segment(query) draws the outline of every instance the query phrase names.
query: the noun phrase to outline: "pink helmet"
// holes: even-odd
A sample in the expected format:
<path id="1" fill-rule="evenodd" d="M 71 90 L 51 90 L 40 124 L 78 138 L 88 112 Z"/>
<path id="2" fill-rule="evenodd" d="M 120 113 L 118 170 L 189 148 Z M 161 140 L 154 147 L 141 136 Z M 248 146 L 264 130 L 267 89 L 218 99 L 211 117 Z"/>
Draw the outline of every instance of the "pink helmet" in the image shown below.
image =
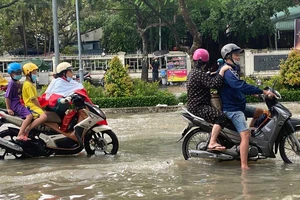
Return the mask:
<path id="1" fill-rule="evenodd" d="M 196 50 L 193 55 L 193 59 L 194 61 L 198 61 L 200 60 L 204 62 L 208 62 L 209 60 L 209 54 L 207 50 L 202 48 L 200 48 Z"/>

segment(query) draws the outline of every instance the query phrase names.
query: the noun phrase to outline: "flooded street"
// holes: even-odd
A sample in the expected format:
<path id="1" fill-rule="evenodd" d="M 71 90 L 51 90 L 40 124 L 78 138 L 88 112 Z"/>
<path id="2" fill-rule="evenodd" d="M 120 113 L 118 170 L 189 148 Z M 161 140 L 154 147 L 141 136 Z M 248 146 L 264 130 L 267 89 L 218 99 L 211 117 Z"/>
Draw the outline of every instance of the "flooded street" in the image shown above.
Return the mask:
<path id="1" fill-rule="evenodd" d="M 0 161 L 1 180 L 0 189 L 0 199 L 122 199 L 238 199 L 300 199 L 300 191 L 299 187 L 300 177 L 300 165 L 285 165 L 278 154 L 276 159 L 261 160 L 256 162 L 250 162 L 250 171 L 242 172 L 238 161 L 221 162 L 197 160 L 184 161 L 181 151 L 181 142 L 175 143 L 186 124 L 180 116 L 180 112 L 171 112 L 169 113 L 135 114 L 109 115 L 108 122 L 118 136 L 120 144 L 119 153 L 115 156 L 99 156 L 87 157 L 83 154 L 69 157 L 56 157 L 20 160 L 10 160 Z"/>

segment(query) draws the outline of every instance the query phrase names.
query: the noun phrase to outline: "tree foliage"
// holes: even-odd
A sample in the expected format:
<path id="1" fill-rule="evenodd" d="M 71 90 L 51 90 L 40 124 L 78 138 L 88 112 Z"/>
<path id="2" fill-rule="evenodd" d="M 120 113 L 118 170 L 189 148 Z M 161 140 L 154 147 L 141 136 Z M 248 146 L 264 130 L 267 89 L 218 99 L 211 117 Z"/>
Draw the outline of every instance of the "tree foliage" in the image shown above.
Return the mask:
<path id="1" fill-rule="evenodd" d="M 210 42 L 217 42 L 221 45 L 228 42 L 235 42 L 245 47 L 251 46 L 251 39 L 273 34 L 274 30 L 270 17 L 279 11 L 286 11 L 289 6 L 293 5 L 293 0 L 250 0 L 246 1 L 242 0 L 150 0 L 79 0 L 80 10 L 80 20 L 81 34 L 86 32 L 102 27 L 104 32 L 104 36 L 101 42 L 106 49 L 111 52 L 123 51 L 128 52 L 134 52 L 140 50 L 145 53 L 158 50 L 158 28 L 162 25 L 162 45 L 163 49 L 172 49 L 179 42 L 181 46 L 192 47 L 196 33 L 189 26 L 188 20 L 181 9 L 182 2 L 185 3 L 186 10 L 189 15 L 190 20 L 194 23 L 197 30 L 201 35 L 203 43 L 208 47 Z M 20 48 L 24 49 L 25 53 L 29 53 L 30 49 L 35 49 L 37 52 L 46 53 L 53 51 L 52 6 L 51 1 L 45 0 L 28 0 L 24 1 L 12 0 L 2 0 L 0 4 L 0 53 Z M 76 44 L 77 36 L 76 29 L 75 0 L 65 0 L 63 1 L 58 1 L 58 17 L 60 46 L 62 50 L 65 46 Z M 163 19 L 161 24 L 159 24 L 159 18 Z"/>
<path id="2" fill-rule="evenodd" d="M 287 60 L 282 60 L 280 64 L 280 81 L 281 83 L 289 88 L 300 88 L 300 50 L 293 49 L 289 54 Z"/>

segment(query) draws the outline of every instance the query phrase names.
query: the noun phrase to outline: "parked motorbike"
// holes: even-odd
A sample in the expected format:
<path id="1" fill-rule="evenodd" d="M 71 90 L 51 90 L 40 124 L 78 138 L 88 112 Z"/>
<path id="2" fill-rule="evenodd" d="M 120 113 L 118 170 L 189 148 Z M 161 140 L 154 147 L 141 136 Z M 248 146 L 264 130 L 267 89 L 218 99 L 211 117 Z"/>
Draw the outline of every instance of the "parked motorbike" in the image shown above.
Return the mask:
<path id="1" fill-rule="evenodd" d="M 105 75 L 108 69 L 109 68 L 105 68 L 104 71 L 103 77 L 99 80 L 99 85 L 104 88 L 105 84 Z"/>
<path id="2" fill-rule="evenodd" d="M 275 94 L 275 97 L 269 98 L 262 96 L 268 108 L 269 116 L 264 114 L 260 118 L 262 122 L 258 126 L 255 130 L 251 131 L 251 135 L 249 148 L 248 159 L 250 160 L 254 160 L 270 158 L 275 158 L 278 150 L 282 159 L 285 163 L 294 163 L 300 161 L 300 119 L 292 118 L 292 113 L 278 101 L 281 97 L 280 93 L 274 89 L 275 81 L 273 85 L 274 86 L 265 88 Z M 182 117 L 189 123 L 182 133 L 182 136 L 179 141 L 183 139 L 182 148 L 182 152 L 185 159 L 187 160 L 193 157 L 202 158 L 208 158 L 220 160 L 240 160 L 240 146 L 241 138 L 233 125 L 230 121 L 227 126 L 223 128 L 218 137 L 218 142 L 222 145 L 226 147 L 226 149 L 221 151 L 213 150 L 207 150 L 213 125 L 194 115 L 187 111 L 187 109 L 183 107 Z"/>
<path id="3" fill-rule="evenodd" d="M 88 83 L 93 84 L 93 80 L 91 76 L 91 73 L 87 71 L 83 71 L 83 81 L 90 82 Z M 80 82 L 80 78 L 79 74 L 77 74 L 75 75 L 76 79 L 75 80 L 79 82 Z"/>
<path id="4" fill-rule="evenodd" d="M 94 85 L 96 86 L 100 86 L 104 88 L 105 82 L 105 75 L 107 71 L 107 68 L 103 70 L 105 71 L 102 78 L 97 81 L 96 81 L 91 77 L 91 73 L 87 71 L 84 71 L 83 74 L 84 81 L 89 82 L 89 83 Z M 76 76 L 75 80 L 79 82 L 80 82 L 80 78 L 78 73 L 77 75 L 76 73 L 75 78 Z"/>
<path id="5" fill-rule="evenodd" d="M 72 115 L 67 114 L 62 117 L 56 113 L 51 111 L 47 111 L 48 120 L 45 123 L 30 131 L 29 136 L 30 140 L 26 141 L 15 140 L 23 119 L 16 116 L 9 115 L 6 109 L 0 109 L 0 125 L 2 130 L 0 132 L 0 158 L 4 159 L 7 157 L 23 158 L 56 155 L 70 155 L 80 153 L 84 148 L 87 154 L 87 155 L 100 154 L 111 154 L 113 155 L 117 153 L 119 145 L 117 136 L 108 125 L 106 120 L 106 116 L 98 106 L 92 104 L 87 101 L 88 97 L 78 91 L 77 91 L 68 98 L 63 99 L 67 103 L 70 98 L 74 107 Z M 12 124 L 17 125 L 13 127 L 10 125 Z"/>

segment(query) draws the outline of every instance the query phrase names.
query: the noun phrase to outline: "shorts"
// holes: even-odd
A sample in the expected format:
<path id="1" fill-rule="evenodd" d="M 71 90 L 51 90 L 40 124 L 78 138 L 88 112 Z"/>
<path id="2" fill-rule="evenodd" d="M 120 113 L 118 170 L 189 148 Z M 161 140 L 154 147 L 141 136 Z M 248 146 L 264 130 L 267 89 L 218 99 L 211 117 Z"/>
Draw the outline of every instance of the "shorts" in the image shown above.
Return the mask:
<path id="1" fill-rule="evenodd" d="M 30 110 L 28 109 L 20 103 L 19 103 L 15 105 L 14 106 L 12 109 L 15 113 L 23 119 L 24 119 L 29 115 L 31 114 Z"/>
<path id="2" fill-rule="evenodd" d="M 39 116 L 46 113 L 40 108 L 36 106 L 33 107 L 29 108 L 32 113 L 34 119 L 41 117 Z"/>
<path id="3" fill-rule="evenodd" d="M 226 111 L 224 112 L 228 119 L 229 118 L 231 120 L 236 129 L 238 133 L 240 133 L 244 131 L 249 130 L 246 119 L 246 117 L 253 117 L 255 112 L 256 108 L 251 106 L 246 106 L 246 107 L 244 111 L 245 112 L 239 111 L 230 112 Z"/>

